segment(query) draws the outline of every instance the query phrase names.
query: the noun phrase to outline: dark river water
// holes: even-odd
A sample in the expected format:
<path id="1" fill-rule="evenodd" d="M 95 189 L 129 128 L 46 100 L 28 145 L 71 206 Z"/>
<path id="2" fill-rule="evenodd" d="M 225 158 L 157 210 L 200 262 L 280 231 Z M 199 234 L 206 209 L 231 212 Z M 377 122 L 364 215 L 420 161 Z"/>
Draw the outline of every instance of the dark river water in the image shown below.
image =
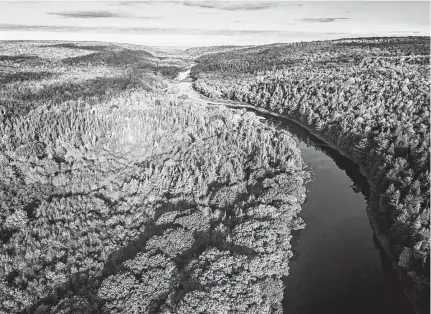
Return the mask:
<path id="1" fill-rule="evenodd" d="M 375 237 L 366 212 L 369 187 L 366 179 L 359 171 L 358 166 L 314 136 L 306 129 L 287 119 L 275 118 L 265 114 L 257 113 L 270 123 L 287 130 L 296 138 L 302 152 L 302 157 L 313 173 L 313 181 L 307 185 L 307 198 L 300 215 L 305 221 L 307 225 L 305 229 L 294 234 L 293 250 L 295 255 L 290 264 L 289 276 L 285 278 L 284 313 L 291 314 L 414 314 L 413 308 L 406 296 L 388 258 Z"/>
<path id="2" fill-rule="evenodd" d="M 283 305 L 285 314 L 414 314 L 413 308 L 406 296 L 388 257 L 379 244 L 375 237 L 366 212 L 369 187 L 366 179 L 360 173 L 357 165 L 346 158 L 314 136 L 309 131 L 288 119 L 278 118 L 262 113 L 257 113 L 270 123 L 288 131 L 296 138 L 302 152 L 302 157 L 313 173 L 313 181 L 307 185 L 307 200 L 302 206 L 301 216 L 307 224 L 306 229 L 295 232 L 293 244 L 294 257 L 290 264 L 289 276 L 284 278 L 285 289 Z"/>
<path id="3" fill-rule="evenodd" d="M 289 277 L 285 277 L 284 312 L 291 314 L 341 313 L 394 314 L 409 314 L 414 313 L 412 306 L 406 297 L 386 254 L 379 245 L 370 225 L 366 210 L 369 187 L 365 178 L 360 173 L 357 165 L 341 155 L 303 128 L 287 119 L 277 119 L 266 116 L 267 121 L 287 130 L 297 139 L 302 152 L 302 157 L 313 173 L 313 181 L 307 185 L 307 197 L 301 215 L 307 224 L 307 228 L 296 233 L 293 247 L 295 256 L 290 265 Z"/>

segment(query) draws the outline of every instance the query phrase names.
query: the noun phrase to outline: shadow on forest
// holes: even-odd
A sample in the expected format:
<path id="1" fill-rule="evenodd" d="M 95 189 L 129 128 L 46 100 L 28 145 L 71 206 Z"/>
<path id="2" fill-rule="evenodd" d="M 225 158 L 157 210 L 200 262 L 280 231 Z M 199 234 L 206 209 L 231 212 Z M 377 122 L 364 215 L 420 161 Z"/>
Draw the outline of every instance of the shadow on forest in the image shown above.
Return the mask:
<path id="1" fill-rule="evenodd" d="M 87 306 L 91 304 L 91 309 L 84 309 L 90 313 L 101 313 L 105 301 L 97 296 L 98 291 L 104 279 L 121 272 L 123 263 L 134 258 L 140 253 L 145 251 L 147 241 L 153 237 L 163 235 L 165 231 L 178 229 L 180 225 L 173 223 L 156 224 L 154 219 L 145 225 L 145 231 L 139 235 L 137 239 L 123 247 L 110 254 L 100 275 L 92 277 L 86 272 L 78 272 L 72 275 L 68 281 L 54 291 L 48 296 L 34 303 L 20 313 L 33 313 L 41 309 L 54 307 L 62 300 L 68 298 L 79 297 L 88 301 Z M 172 286 L 170 292 L 158 300 L 152 302 L 155 303 L 149 307 L 154 311 L 165 303 L 166 298 L 168 294 L 175 291 L 174 299 L 179 299 L 188 291 L 200 288 L 195 286 L 187 281 L 189 274 L 184 269 L 189 262 L 200 255 L 210 246 L 215 247 L 222 251 L 228 250 L 232 252 L 238 252 L 242 254 L 253 255 L 257 254 L 254 250 L 250 248 L 232 244 L 228 244 L 219 240 L 224 236 L 218 234 L 214 229 L 221 221 L 212 221 L 209 232 L 195 232 L 194 235 L 195 240 L 194 245 L 174 258 L 175 263 L 179 271 L 181 280 L 177 284 Z M 160 208 L 169 208 L 181 211 L 185 211 L 191 207 L 196 207 L 196 204 L 181 202 L 175 203 L 168 202 L 160 204 Z M 72 309 L 75 310 L 85 310 L 83 309 Z"/>
<path id="2" fill-rule="evenodd" d="M 21 72 L 0 74 L 0 84 L 4 84 L 17 82 L 30 81 L 36 81 L 54 77 L 54 76 L 58 74 L 59 73 L 45 71 L 35 72 L 23 71 Z"/>
<path id="3" fill-rule="evenodd" d="M 153 56 L 151 53 L 142 50 L 138 51 L 126 49 L 119 51 L 104 50 L 100 49 L 101 51 L 81 56 L 66 58 L 61 61 L 64 63 L 70 65 L 74 65 L 101 64 L 114 67 L 122 67 L 133 66 L 134 69 L 146 70 L 160 73 L 165 77 L 173 79 L 177 76 L 181 69 L 179 66 L 157 64 L 161 59 Z"/>
<path id="4" fill-rule="evenodd" d="M 22 54 L 20 55 L 0 55 L 0 62 L 3 61 L 22 62 L 29 60 L 41 60 L 42 58 L 38 56 L 32 55 L 28 55 Z"/>
<path id="5" fill-rule="evenodd" d="M 101 51 L 81 56 L 65 58 L 62 62 L 69 65 L 84 64 L 102 64 L 110 66 L 119 67 L 124 67 L 128 65 L 133 65 L 134 68 L 145 68 L 151 64 L 149 58 L 153 58 L 153 55 L 150 53 L 142 50 L 138 51 L 126 49 L 120 51 Z"/>
<path id="6" fill-rule="evenodd" d="M 63 43 L 61 44 L 45 45 L 41 45 L 38 47 L 45 48 L 64 48 L 77 49 L 95 51 L 103 51 L 113 48 L 106 45 L 80 45 L 73 43 Z"/>
<path id="7" fill-rule="evenodd" d="M 308 146 L 322 152 L 333 160 L 339 169 L 343 170 L 353 183 L 351 187 L 355 193 L 359 193 L 363 195 L 368 205 L 370 194 L 370 187 L 366 178 L 360 172 L 359 166 L 355 163 L 342 155 L 323 141 L 312 134 L 306 129 L 288 118 L 279 117 L 275 117 L 269 114 L 262 113 L 251 108 L 245 109 L 265 118 L 267 122 L 279 128 L 285 129 L 299 140 Z M 365 293 L 371 289 L 375 289 L 375 287 L 363 287 L 361 290 L 356 287 L 352 287 L 351 291 L 345 290 L 339 291 L 332 295 L 337 295 L 337 300 L 328 300 L 325 298 L 315 304 L 307 304 L 307 308 L 298 308 L 299 313 L 314 313 L 318 312 L 331 313 L 348 313 L 359 314 L 369 309 L 369 300 L 363 303 L 358 301 L 362 297 L 351 297 L 351 295 L 356 295 L 362 291 Z M 399 295 L 400 300 L 398 303 L 406 313 L 412 312 L 412 306 L 404 294 L 402 285 L 387 253 L 379 243 L 373 231 L 373 242 L 375 247 L 379 252 L 382 272 L 391 286 L 399 288 L 393 290 Z M 291 261 L 299 260 L 300 252 L 296 249 L 302 230 L 292 231 L 292 251 L 294 254 Z M 382 305 L 382 302 L 376 299 L 380 298 L 379 291 L 375 291 L 376 303 Z M 376 312 L 382 313 L 388 308 L 379 308 Z M 389 299 L 387 305 L 391 304 Z M 371 300 L 371 304 L 375 301 Z"/>
<path id="8" fill-rule="evenodd" d="M 133 241 L 111 253 L 104 263 L 103 269 L 98 276 L 92 276 L 86 271 L 74 273 L 65 283 L 58 287 L 46 297 L 37 301 L 21 312 L 23 314 L 44 311 L 49 312 L 49 309 L 58 305 L 60 301 L 67 299 L 73 303 L 73 297 L 77 297 L 75 307 L 69 310 L 85 313 L 101 313 L 106 302 L 98 296 L 98 291 L 104 279 L 121 272 L 126 261 L 134 259 L 140 252 L 145 252 L 148 240 L 156 236 L 161 236 L 167 231 L 183 228 L 180 224 L 173 222 L 165 222 L 157 223 L 158 219 L 164 214 L 171 212 L 178 212 L 174 219 L 186 217 L 200 211 L 199 204 L 191 198 L 177 200 L 185 195 L 165 193 L 162 200 L 155 204 L 154 217 L 149 218 L 145 225 L 144 231 L 139 234 Z M 213 247 L 221 251 L 226 251 L 249 256 L 256 256 L 257 252 L 252 248 L 228 242 L 225 234 L 216 229 L 218 225 L 223 224 L 228 227 L 233 225 L 236 218 L 232 212 L 233 204 L 242 204 L 244 197 L 243 193 L 239 193 L 229 206 L 220 207 L 216 205 L 210 206 L 212 212 L 217 211 L 226 212 L 226 216 L 219 215 L 210 220 L 208 230 L 202 231 L 191 229 L 187 232 L 192 232 L 194 239 L 193 245 L 173 258 L 179 273 L 177 280 L 170 288 L 169 292 L 153 302 L 150 306 L 152 312 L 156 312 L 166 301 L 167 296 L 173 293 L 172 300 L 179 300 L 189 291 L 197 289 L 204 289 L 189 279 L 192 270 L 185 270 L 187 264 L 198 257 L 209 247 Z M 114 203 L 108 196 L 101 194 L 99 190 L 88 193 L 103 200 L 112 211 L 127 201 L 124 197 Z M 278 174 L 267 172 L 249 189 L 255 194 L 259 194 L 262 190 L 261 186 L 263 181 Z M 208 185 L 207 195 L 213 195 L 223 187 L 229 186 L 226 183 L 217 184 L 213 182 Z M 132 205 L 137 208 L 148 206 L 143 203 Z M 147 167 L 148 163 L 140 163 L 139 167 Z M 164 254 L 160 249 L 156 249 L 156 253 Z M 80 308 L 81 304 L 85 304 L 85 309 Z M 75 196 L 71 194 L 62 196 L 71 197 Z M 241 219 L 254 219 L 252 216 Z M 82 299 L 87 301 L 82 303 Z M 248 204 L 252 206 L 257 204 Z"/>
<path id="9" fill-rule="evenodd" d="M 106 96 L 113 97 L 128 89 L 141 87 L 146 88 L 146 83 L 141 80 L 136 76 L 120 76 L 118 77 L 100 77 L 77 83 L 71 82 L 63 83 L 65 82 L 55 83 L 47 86 L 43 89 L 34 93 L 27 91 L 11 95 L 9 99 L 1 101 L 0 105 L 2 105 L 9 111 L 11 116 L 24 115 L 41 105 L 54 105 L 71 100 L 86 99 L 93 97 L 102 97 Z"/>
<path id="10" fill-rule="evenodd" d="M 253 112 L 260 116 L 264 117 L 266 121 L 279 128 L 286 130 L 300 141 L 306 144 L 307 146 L 312 147 L 330 157 L 340 169 L 344 171 L 354 184 L 351 186 L 353 191 L 356 193 L 360 193 L 368 200 L 370 193 L 370 188 L 367 179 L 361 173 L 358 165 L 349 159 L 345 157 L 322 140 L 318 138 L 305 128 L 286 117 L 275 117 L 271 115 L 260 112 L 251 108 L 246 108 L 247 111 Z"/>

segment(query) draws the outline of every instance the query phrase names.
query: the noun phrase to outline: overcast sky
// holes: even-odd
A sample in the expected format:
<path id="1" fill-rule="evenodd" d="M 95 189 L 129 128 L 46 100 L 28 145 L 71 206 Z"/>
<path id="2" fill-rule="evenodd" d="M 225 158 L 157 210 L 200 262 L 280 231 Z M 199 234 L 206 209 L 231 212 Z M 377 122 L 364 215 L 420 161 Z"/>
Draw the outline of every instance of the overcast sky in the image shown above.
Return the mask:
<path id="1" fill-rule="evenodd" d="M 330 39 L 365 36 L 379 36 L 430 35 L 430 1 L 415 2 L 411 1 L 402 2 L 340 1 L 336 2 L 322 1 L 315 2 L 307 1 L 200 1 L 178 0 L 176 1 L 117 1 L 113 2 L 97 1 L 52 1 L 48 2 L 32 1 L 21 2 L 17 1 L 0 2 L 0 39 L 6 40 L 41 39 L 110 41 L 159 46 L 179 46 L 184 47 L 197 46 L 236 44 L 240 45 Z"/>

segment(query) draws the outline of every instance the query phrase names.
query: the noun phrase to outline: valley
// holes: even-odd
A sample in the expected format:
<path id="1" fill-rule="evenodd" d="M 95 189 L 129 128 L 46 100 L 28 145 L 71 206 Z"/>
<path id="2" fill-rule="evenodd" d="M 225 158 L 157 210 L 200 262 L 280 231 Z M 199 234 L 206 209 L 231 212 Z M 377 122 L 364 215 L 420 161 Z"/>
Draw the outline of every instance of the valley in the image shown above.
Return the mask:
<path id="1" fill-rule="evenodd" d="M 97 42 L 3 41 L 0 47 L 0 304 L 0 313 L 319 313 L 429 313 L 429 37 L 387 37 L 254 46 L 197 47 L 185 50 Z"/>

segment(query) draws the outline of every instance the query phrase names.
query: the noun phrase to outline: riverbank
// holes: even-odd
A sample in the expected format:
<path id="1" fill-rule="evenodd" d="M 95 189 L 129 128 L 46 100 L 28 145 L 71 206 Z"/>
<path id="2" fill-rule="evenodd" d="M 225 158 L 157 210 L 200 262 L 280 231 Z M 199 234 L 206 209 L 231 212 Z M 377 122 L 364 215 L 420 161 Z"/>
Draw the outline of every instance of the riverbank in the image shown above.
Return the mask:
<path id="1" fill-rule="evenodd" d="M 390 256 L 393 261 L 395 257 L 390 248 L 389 243 L 390 239 L 379 226 L 383 225 L 375 214 L 377 206 L 378 206 L 379 194 L 377 187 L 374 185 L 373 181 L 369 179 L 369 174 L 366 169 L 365 166 L 356 162 L 348 151 L 337 146 L 334 142 L 329 140 L 323 135 L 305 124 L 298 119 L 288 116 L 272 112 L 268 110 L 247 104 L 218 99 L 211 99 L 202 95 L 202 99 L 213 105 L 224 105 L 230 108 L 241 108 L 250 110 L 277 118 L 286 119 L 293 121 L 305 129 L 317 138 L 328 144 L 331 148 L 358 165 L 361 173 L 366 178 L 370 188 L 370 204 L 373 204 L 374 208 L 367 207 L 367 212 L 370 218 L 371 225 L 379 241 L 386 253 Z M 392 265 L 395 268 L 401 279 L 405 278 L 405 275 L 399 267 L 393 262 Z M 411 293 L 406 294 L 415 306 L 416 312 L 421 313 L 416 306 L 416 301 L 414 297 Z"/>
<path id="2" fill-rule="evenodd" d="M 281 114 L 249 104 L 222 99 L 216 99 L 204 98 L 208 103 L 218 105 L 224 105 L 231 108 L 245 108 L 260 113 L 272 116 L 277 118 L 288 119 L 293 121 L 327 144 L 342 155 L 356 163 L 359 167 L 360 171 L 367 180 L 370 187 L 370 195 L 369 202 L 370 206 L 367 207 L 367 211 L 371 225 L 381 245 L 392 260 L 392 265 L 398 274 L 400 280 L 404 282 L 406 286 L 406 294 L 414 306 L 417 313 L 427 313 L 429 305 L 421 292 L 419 296 L 415 286 L 414 278 L 407 275 L 407 270 L 397 264 L 398 256 L 390 245 L 391 237 L 388 233 L 387 227 L 387 218 L 379 214 L 379 205 L 382 193 L 380 187 L 375 184 L 369 171 L 370 167 L 354 157 L 349 150 L 338 145 L 322 132 L 319 132 L 311 126 L 307 125 L 306 121 L 294 117 Z"/>
<path id="3" fill-rule="evenodd" d="M 302 207 L 308 210 L 304 219 L 312 223 L 296 243 L 304 250 L 308 251 L 314 246 L 313 253 L 308 252 L 307 257 L 296 257 L 292 271 L 285 279 L 284 311 L 288 313 L 314 313 L 318 310 L 333 312 L 359 313 L 377 311 L 381 313 L 413 313 L 411 306 L 400 288 L 396 284 L 396 275 L 379 265 L 386 264 L 386 253 L 380 252 L 381 248 L 376 246 L 365 210 L 367 203 L 353 192 L 349 183 L 351 177 L 354 185 L 359 185 L 367 200 L 369 186 L 363 186 L 363 176 L 355 171 L 356 165 L 341 155 L 337 157 L 339 153 L 309 131 L 285 116 L 247 104 L 225 100 L 217 100 L 206 97 L 192 89 L 190 78 L 181 82 L 181 91 L 185 97 L 214 106 L 230 107 L 232 109 L 247 109 L 255 112 L 265 119 L 265 123 L 287 131 L 295 137 L 299 144 L 304 161 L 315 170 L 318 175 L 311 184 L 317 190 L 309 190 L 307 196 L 308 202 Z M 345 290 L 333 295 L 319 289 L 315 286 L 333 286 L 334 293 L 339 288 Z M 350 291 L 348 296 L 337 302 L 327 302 L 340 297 L 345 291 Z M 328 242 L 316 235 L 323 233 L 333 240 Z M 356 230 L 355 235 L 343 233 L 345 230 Z M 271 117 L 284 122 L 280 125 L 271 120 Z M 345 220 L 340 226 L 332 222 Z M 358 270 L 362 275 L 360 281 L 357 275 Z M 300 270 L 311 267 L 304 273 Z M 344 181 L 346 185 L 336 185 Z M 346 162 L 352 165 L 346 165 L 339 169 Z M 322 171 L 332 164 L 327 171 Z M 325 225 L 333 225 L 328 229 Z M 350 178 L 345 178 L 348 172 Z M 343 238 L 338 237 L 342 232 Z M 317 149 L 312 149 L 316 145 Z"/>
<path id="4" fill-rule="evenodd" d="M 430 173 L 429 166 L 429 106 L 425 105 L 429 103 L 429 37 L 417 37 L 395 38 L 375 38 L 365 42 L 362 38 L 355 39 L 305 43 L 301 45 L 287 44 L 276 46 L 264 46 L 221 53 L 197 59 L 198 65 L 192 69 L 192 76 L 197 78 L 194 87 L 207 96 L 243 102 L 294 118 L 317 133 L 360 166 L 371 184 L 372 194 L 370 199 L 369 216 L 383 246 L 387 249 L 419 311 L 429 312 L 429 269 L 430 265 L 429 202 Z"/>
<path id="5" fill-rule="evenodd" d="M 220 107 L 202 107 L 200 103 L 179 97 L 173 81 L 157 71 L 156 64 L 166 70 L 164 60 L 143 51 L 123 50 L 121 46 L 72 43 L 58 45 L 20 42 L 12 51 L 30 52 L 38 57 L 3 56 L 0 66 L 12 71 L 3 77 L 2 95 L 23 101 L 15 107 L 2 108 L 0 119 L 0 216 L 1 266 L 0 273 L 0 313 L 125 313 L 196 313 L 200 312 L 271 313 L 282 311 L 283 279 L 289 271 L 292 232 L 306 226 L 298 215 L 305 198 L 305 184 L 309 177 L 295 141 L 288 133 L 265 124 L 255 114 L 230 110 Z M 141 64 L 140 73 L 129 72 L 137 58 Z M 88 73 L 88 62 L 102 72 Z M 14 68 L 6 67 L 20 57 L 21 63 Z M 185 67 L 180 61 L 177 69 Z"/>
<path id="6" fill-rule="evenodd" d="M 392 250 L 389 244 L 391 239 L 382 227 L 386 225 L 385 220 L 379 217 L 378 212 L 379 201 L 381 193 L 379 189 L 370 178 L 370 175 L 365 165 L 360 163 L 352 157 L 349 151 L 338 146 L 332 141 L 314 129 L 308 126 L 301 120 L 288 116 L 272 112 L 268 110 L 244 103 L 236 104 L 230 101 L 222 102 L 218 102 L 218 99 L 210 100 L 212 99 L 207 98 L 208 104 L 220 105 L 224 105 L 230 108 L 243 108 L 267 115 L 277 118 L 286 119 L 293 121 L 304 128 L 314 136 L 329 145 L 333 149 L 359 166 L 360 172 L 367 180 L 370 190 L 369 204 L 372 206 L 367 207 L 367 213 L 370 219 L 371 226 L 380 244 L 391 259 L 392 261 L 392 265 L 397 272 L 400 279 L 404 281 L 408 278 L 404 269 L 400 268 L 394 261 L 397 257 Z M 414 295 L 411 288 L 409 288 L 410 292 L 406 293 L 414 306 L 417 313 L 425 313 L 424 310 L 418 309 L 422 306 L 417 305 L 417 299 Z"/>

